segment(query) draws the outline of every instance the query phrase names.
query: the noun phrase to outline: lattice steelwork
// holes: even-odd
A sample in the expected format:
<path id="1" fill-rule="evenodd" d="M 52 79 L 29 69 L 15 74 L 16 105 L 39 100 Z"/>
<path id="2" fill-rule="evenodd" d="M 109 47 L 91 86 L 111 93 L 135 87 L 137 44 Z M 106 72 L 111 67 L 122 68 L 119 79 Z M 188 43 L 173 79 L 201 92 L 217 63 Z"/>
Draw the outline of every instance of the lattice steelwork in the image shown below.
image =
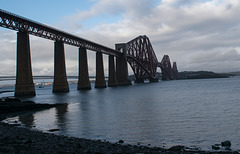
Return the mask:
<path id="1" fill-rule="evenodd" d="M 40 37 L 56 41 L 62 41 L 63 43 L 79 47 L 84 47 L 87 49 L 98 52 L 101 52 L 108 55 L 112 55 L 116 57 L 124 57 L 123 53 L 96 43 L 90 41 L 73 35 L 51 27 L 31 20 L 25 18 L 0 9 L 0 26 L 6 28 L 13 30 L 20 31 L 24 31 L 30 34 Z M 130 65 L 131 66 L 136 77 L 137 81 L 143 81 L 148 78 L 151 81 L 157 81 L 156 72 L 157 67 L 160 67 L 162 69 L 163 79 L 166 77 L 171 79 L 173 78 L 171 66 L 169 57 L 166 55 L 164 56 L 162 61 L 158 63 L 158 61 L 151 44 L 147 36 L 140 36 L 126 43 L 126 52 L 127 60 Z M 175 73 L 177 69 L 178 68 L 174 68 Z"/>
<path id="2" fill-rule="evenodd" d="M 159 67 L 161 68 L 162 74 L 162 80 L 172 80 L 173 78 L 173 74 L 171 64 L 170 59 L 168 55 L 164 55 L 162 59 L 161 63 L 159 63 Z"/>
<path id="3" fill-rule="evenodd" d="M 148 37 L 144 35 L 145 36 L 140 36 L 126 43 L 126 53 L 128 58 L 127 60 L 130 65 L 132 68 L 136 78 L 136 81 L 142 82 L 146 79 L 148 79 L 151 81 L 153 81 L 157 79 L 156 76 L 156 72 L 158 65 L 158 61 L 153 49 L 151 43 L 148 38 Z"/>
<path id="4" fill-rule="evenodd" d="M 52 40 L 55 40 L 62 41 L 67 44 L 79 47 L 84 47 L 90 50 L 104 53 L 105 54 L 112 55 L 118 57 L 119 57 L 123 54 L 115 50 L 104 46 L 79 37 L 73 35 L 54 28 L 48 26 L 31 20 L 25 18 L 0 9 L 0 26 L 6 28 L 13 30 L 20 31 L 25 31 L 29 33 L 30 34 L 40 37 Z"/>

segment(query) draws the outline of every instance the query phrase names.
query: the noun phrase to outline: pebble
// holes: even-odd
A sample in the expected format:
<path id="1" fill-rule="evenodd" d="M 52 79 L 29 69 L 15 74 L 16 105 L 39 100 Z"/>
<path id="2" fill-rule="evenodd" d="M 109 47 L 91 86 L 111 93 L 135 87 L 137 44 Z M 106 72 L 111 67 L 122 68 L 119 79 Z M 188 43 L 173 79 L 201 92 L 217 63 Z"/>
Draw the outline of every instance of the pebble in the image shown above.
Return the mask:
<path id="1" fill-rule="evenodd" d="M 107 142 L 98 141 L 81 138 L 77 138 L 58 135 L 31 130 L 27 128 L 19 127 L 15 127 L 15 126 L 0 122 L 0 153 L 31 153 L 35 154 L 42 153 L 49 153 L 53 154 L 62 153 L 110 153 L 108 154 L 115 153 L 159 153 L 164 154 L 177 153 L 181 152 L 182 153 L 185 147 L 180 145 L 169 148 L 169 150 L 158 147 L 154 148 L 147 147 L 134 145 L 114 144 L 107 141 Z M 231 146 L 231 142 L 222 141 L 222 146 Z M 5 119 L 8 113 L 4 113 L 4 114 L 0 112 L 0 119 Z M 207 151 L 197 151 L 197 153 L 205 154 L 210 153 Z M 58 129 L 51 129 L 48 131 L 58 131 Z M 124 140 L 119 140 L 118 143 L 124 143 Z M 9 99 L 16 101 L 20 101 L 13 98 Z M 32 102 L 24 103 L 25 104 L 32 104 Z M 230 151 L 227 153 L 235 153 Z M 24 107 L 21 109 L 24 110 Z"/>
<path id="2" fill-rule="evenodd" d="M 118 143 L 124 143 L 124 141 L 123 140 L 119 140 Z"/>
<path id="3" fill-rule="evenodd" d="M 184 149 L 185 147 L 186 146 L 178 145 L 176 146 L 174 146 L 168 149 L 171 151 L 180 151 Z"/>
<path id="4" fill-rule="evenodd" d="M 157 147 L 153 148 L 141 146 L 132 145 L 116 144 L 111 143 L 102 141 L 91 140 L 82 138 L 76 138 L 64 136 L 55 135 L 50 133 L 45 133 L 38 131 L 30 130 L 26 128 L 18 127 L 3 123 L 0 123 L 0 153 L 50 153 L 54 154 L 57 153 L 110 153 L 108 154 L 115 153 L 158 153 L 163 154 L 178 153 L 182 153 L 186 147 L 181 145 L 171 147 L 169 150 Z M 210 152 L 198 151 L 194 152 L 194 151 L 188 152 L 187 154 L 194 153 L 206 154 Z M 124 143 L 124 140 L 119 140 L 118 143 Z M 230 151 L 227 153 L 235 153 Z M 218 152 L 221 153 L 221 151 Z"/>
<path id="5" fill-rule="evenodd" d="M 51 130 L 47 130 L 50 132 L 60 131 L 60 129 L 49 129 Z"/>
<path id="6" fill-rule="evenodd" d="M 219 150 L 220 149 L 220 145 L 218 144 L 214 144 L 213 146 L 212 144 L 212 149 L 215 150 Z"/>

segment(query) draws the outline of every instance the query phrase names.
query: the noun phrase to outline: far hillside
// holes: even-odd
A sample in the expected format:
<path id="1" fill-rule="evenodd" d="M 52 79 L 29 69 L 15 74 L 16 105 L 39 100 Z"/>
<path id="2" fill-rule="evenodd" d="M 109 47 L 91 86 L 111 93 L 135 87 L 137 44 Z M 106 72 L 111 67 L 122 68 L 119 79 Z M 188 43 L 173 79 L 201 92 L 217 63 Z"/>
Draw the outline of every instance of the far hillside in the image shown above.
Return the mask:
<path id="1" fill-rule="evenodd" d="M 240 72 L 223 73 L 216 73 L 209 71 L 182 71 L 184 72 L 179 72 L 179 78 L 177 79 L 199 79 L 216 78 L 227 78 L 233 76 L 240 76 Z M 158 72 L 157 71 L 157 76 L 161 81 L 162 74 Z M 135 76 L 134 75 L 130 75 L 129 77 L 131 80 L 135 80 Z"/>
<path id="2" fill-rule="evenodd" d="M 186 71 L 182 72 L 179 72 L 179 79 L 198 79 L 213 78 L 227 78 L 231 76 L 236 76 L 236 74 L 230 73 L 216 73 L 209 71 Z"/>

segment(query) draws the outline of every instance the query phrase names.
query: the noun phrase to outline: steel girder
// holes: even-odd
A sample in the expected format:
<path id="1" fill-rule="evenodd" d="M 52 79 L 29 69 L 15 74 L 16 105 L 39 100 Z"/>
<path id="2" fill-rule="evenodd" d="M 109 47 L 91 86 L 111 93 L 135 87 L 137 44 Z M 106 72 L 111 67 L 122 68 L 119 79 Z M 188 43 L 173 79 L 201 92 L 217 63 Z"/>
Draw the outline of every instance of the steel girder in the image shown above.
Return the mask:
<path id="1" fill-rule="evenodd" d="M 135 75 L 137 81 L 144 81 L 145 79 L 149 79 L 150 81 L 157 80 L 156 73 L 156 72 L 158 65 L 158 60 L 155 54 L 150 41 L 147 36 L 143 35 L 145 36 L 140 36 L 126 43 L 126 48 L 127 60 L 130 65 L 132 68 Z"/>
<path id="2" fill-rule="evenodd" d="M 13 30 L 20 31 L 25 31 L 33 35 L 47 39 L 54 40 L 62 41 L 63 43 L 79 47 L 84 47 L 87 49 L 98 52 L 101 52 L 108 55 L 112 55 L 117 57 L 121 57 L 122 55 L 123 54 L 115 50 L 104 46 L 79 37 L 73 35 L 68 33 L 51 27 L 34 21 L 28 19 L 0 9 L 0 26 L 6 28 Z"/>

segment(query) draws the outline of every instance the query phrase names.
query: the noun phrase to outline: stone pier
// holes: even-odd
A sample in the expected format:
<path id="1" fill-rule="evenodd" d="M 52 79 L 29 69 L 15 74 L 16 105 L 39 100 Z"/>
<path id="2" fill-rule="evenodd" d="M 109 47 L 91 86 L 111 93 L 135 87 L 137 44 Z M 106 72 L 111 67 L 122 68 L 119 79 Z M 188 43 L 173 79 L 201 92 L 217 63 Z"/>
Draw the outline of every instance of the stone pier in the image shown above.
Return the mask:
<path id="1" fill-rule="evenodd" d="M 66 70 L 65 61 L 64 44 L 62 41 L 55 41 L 54 44 L 54 77 L 53 88 L 53 92 L 69 92 L 69 86 L 67 80 Z"/>
<path id="2" fill-rule="evenodd" d="M 119 85 L 117 83 L 116 73 L 115 69 L 114 56 L 110 55 L 109 56 L 109 71 L 108 86 L 111 87 Z"/>
<path id="3" fill-rule="evenodd" d="M 106 88 L 106 83 L 104 75 L 103 59 L 102 54 L 101 52 L 97 52 L 96 55 L 96 75 L 95 88 Z"/>
<path id="4" fill-rule="evenodd" d="M 23 96 L 27 95 L 34 96 L 36 95 L 35 91 L 35 87 L 33 81 L 32 70 L 31 61 L 30 44 L 29 39 L 29 35 L 27 32 L 23 32 L 19 31 L 17 34 L 17 64 L 16 77 L 15 92 L 15 96 Z"/>
<path id="5" fill-rule="evenodd" d="M 117 77 L 118 85 L 131 85 L 131 81 L 128 78 L 128 68 L 127 64 L 126 49 L 126 44 L 124 43 L 122 44 L 115 44 L 115 47 L 117 51 L 122 51 L 123 55 L 122 57 L 117 57 L 116 60 L 116 73 Z"/>
<path id="6" fill-rule="evenodd" d="M 79 69 L 78 84 L 78 88 L 76 89 L 81 90 L 86 90 L 91 89 L 91 86 L 89 78 L 88 65 L 87 57 L 87 53 L 86 48 L 82 47 L 80 47 L 79 50 Z"/>

